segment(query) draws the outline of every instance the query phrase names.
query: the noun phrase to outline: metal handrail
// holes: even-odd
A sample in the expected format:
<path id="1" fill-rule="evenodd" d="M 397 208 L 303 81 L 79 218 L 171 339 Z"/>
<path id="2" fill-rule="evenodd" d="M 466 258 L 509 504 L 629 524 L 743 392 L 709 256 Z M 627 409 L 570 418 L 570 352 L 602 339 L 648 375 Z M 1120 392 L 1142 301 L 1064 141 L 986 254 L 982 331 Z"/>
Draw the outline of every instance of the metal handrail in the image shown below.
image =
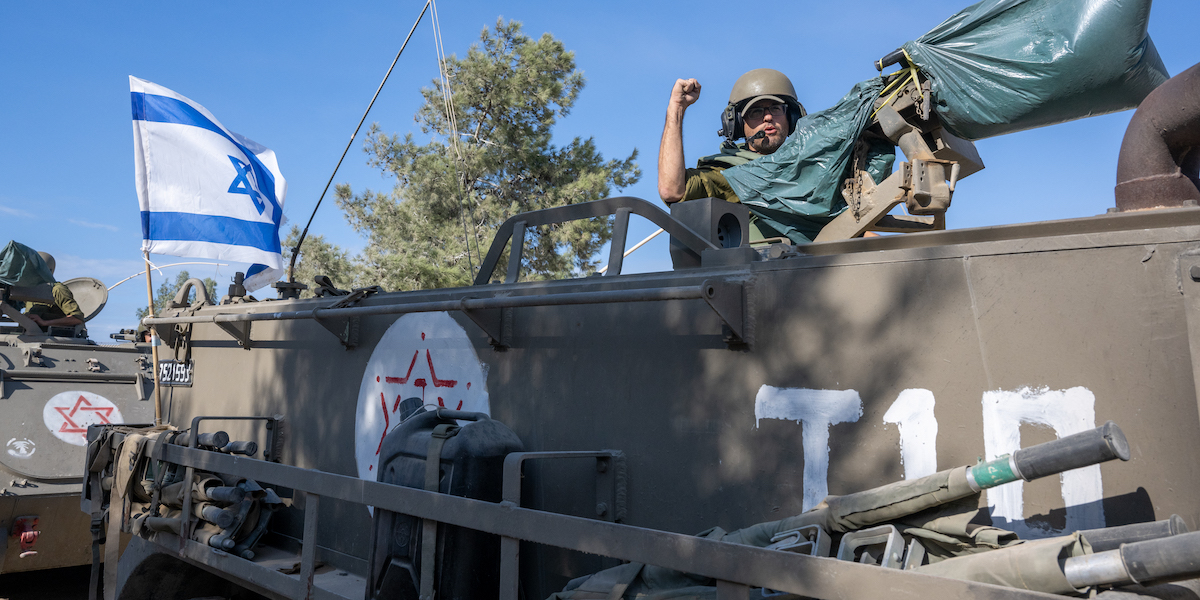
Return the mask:
<path id="1" fill-rule="evenodd" d="M 511 238 L 513 242 L 509 258 L 506 282 L 513 283 L 518 280 L 526 228 L 611 215 L 616 215 L 610 249 L 608 276 L 620 274 L 630 214 L 636 214 L 645 218 L 669 233 L 674 239 L 699 257 L 704 249 L 718 249 L 714 244 L 651 203 L 636 197 L 613 197 L 600 200 L 521 213 L 508 219 L 498 228 L 492 243 L 476 277 L 474 285 L 488 284 L 504 250 Z"/>
<path id="2" fill-rule="evenodd" d="M 305 494 L 305 542 L 315 536 L 317 527 L 316 504 L 322 496 L 502 536 L 629 561 L 655 565 L 716 579 L 719 599 L 743 596 L 749 585 L 820 598 L 868 597 L 885 595 L 903 585 L 935 597 L 1049 599 L 1061 596 L 980 583 L 931 576 L 907 571 L 733 544 L 692 536 L 523 508 L 510 502 L 494 503 L 230 455 L 162 443 L 157 455 L 170 462 L 207 471 L 228 474 L 286 487 Z M 315 560 L 314 544 L 304 543 L 301 570 L 306 571 L 304 562 Z M 312 582 L 295 582 L 298 597 L 308 597 Z M 185 539 L 185 546 L 200 548 L 200 544 Z"/>
<path id="3" fill-rule="evenodd" d="M 474 310 L 604 303 L 638 302 L 703 298 L 703 286 L 681 286 L 677 287 L 626 290 L 614 290 L 485 298 L 467 298 L 452 300 L 339 308 L 318 308 L 300 311 L 249 313 L 228 313 L 209 315 L 146 318 L 143 322 L 150 326 L 169 324 L 238 322 L 311 319 L 326 319 L 458 310 Z"/>

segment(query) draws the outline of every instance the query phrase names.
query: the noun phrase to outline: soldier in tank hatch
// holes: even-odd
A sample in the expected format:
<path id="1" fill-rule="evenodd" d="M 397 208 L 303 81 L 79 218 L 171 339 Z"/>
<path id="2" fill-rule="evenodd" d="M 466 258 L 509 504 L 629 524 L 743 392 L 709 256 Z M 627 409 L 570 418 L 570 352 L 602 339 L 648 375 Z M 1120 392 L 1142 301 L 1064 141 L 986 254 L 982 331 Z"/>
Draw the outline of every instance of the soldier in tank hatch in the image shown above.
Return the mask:
<path id="1" fill-rule="evenodd" d="M 682 137 L 682 125 L 686 109 L 698 100 L 702 85 L 695 79 L 678 79 L 671 92 L 658 160 L 658 189 L 661 198 L 668 204 L 683 200 L 711 197 L 737 202 L 738 198 L 719 171 L 775 152 L 795 128 L 796 121 L 807 113 L 797 98 L 794 86 L 785 75 L 772 69 L 755 69 L 742 75 L 735 83 L 721 118 L 722 127 L 719 133 L 725 137 L 718 154 L 701 158 L 693 170 L 685 167 Z M 745 138 L 743 144 L 736 141 Z"/>
<path id="2" fill-rule="evenodd" d="M 84 314 L 75 300 L 73 294 L 64 284 L 55 282 L 52 288 L 54 304 L 46 304 L 31 302 L 26 303 L 24 314 L 42 328 L 53 326 L 68 327 L 84 324 Z M 56 262 L 50 254 L 43 252 L 38 253 L 50 269 L 52 275 L 55 270 Z"/>

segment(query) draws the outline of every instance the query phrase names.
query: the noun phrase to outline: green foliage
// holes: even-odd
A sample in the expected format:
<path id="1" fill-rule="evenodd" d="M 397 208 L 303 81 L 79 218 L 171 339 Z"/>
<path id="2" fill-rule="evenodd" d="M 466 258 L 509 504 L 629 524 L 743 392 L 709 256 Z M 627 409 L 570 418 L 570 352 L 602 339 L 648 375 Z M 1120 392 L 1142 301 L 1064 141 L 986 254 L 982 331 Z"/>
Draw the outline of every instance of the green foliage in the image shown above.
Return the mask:
<path id="1" fill-rule="evenodd" d="M 186 281 L 191 278 L 187 270 L 178 272 L 174 282 L 164 281 L 158 288 L 154 295 L 155 314 L 168 307 L 174 299 L 176 294 Z M 215 302 L 220 298 L 215 294 L 216 281 L 207 277 L 202 280 L 208 292 L 209 297 Z M 147 316 L 147 308 L 138 308 L 135 313 L 139 322 Z M 196 301 L 196 290 L 192 289 L 187 300 L 189 304 Z"/>
<path id="2" fill-rule="evenodd" d="M 314 280 L 316 275 L 327 275 L 336 287 L 347 290 L 372 284 L 360 282 L 361 276 L 359 267 L 347 251 L 325 240 L 323 236 L 308 235 L 306 238 L 294 268 L 294 280 L 310 287 L 301 293 L 301 297 L 312 297 L 316 286 Z M 299 239 L 300 228 L 294 225 L 283 243 L 285 265 L 290 262 L 292 250 Z"/>
<path id="3" fill-rule="evenodd" d="M 500 223 L 517 213 L 609 197 L 611 189 L 630 186 L 640 178 L 635 149 L 626 159 L 604 161 L 592 139 L 576 138 L 562 148 L 552 144 L 551 129 L 558 119 L 568 114 L 584 85 L 584 77 L 575 68 L 574 55 L 548 33 L 536 40 L 523 35 L 519 22 L 499 20 L 493 29 L 483 29 L 480 44 L 473 45 L 465 58 L 448 57 L 446 66 L 459 136 L 455 145 L 442 87 L 423 88 L 424 104 L 415 117 L 429 143 L 418 144 L 412 135 L 388 135 L 372 124 L 364 145 L 371 165 L 397 180 L 391 193 L 367 191 L 355 195 L 347 184 L 337 186 L 337 199 L 350 224 L 369 241 L 360 261 L 359 280 L 402 290 L 470 285 L 470 262 L 476 269 Z M 611 220 L 595 219 L 527 230 L 523 272 L 526 278 L 563 278 L 593 270 L 597 265 L 590 259 L 611 237 Z M 503 277 L 506 260 L 501 260 L 497 275 Z"/>

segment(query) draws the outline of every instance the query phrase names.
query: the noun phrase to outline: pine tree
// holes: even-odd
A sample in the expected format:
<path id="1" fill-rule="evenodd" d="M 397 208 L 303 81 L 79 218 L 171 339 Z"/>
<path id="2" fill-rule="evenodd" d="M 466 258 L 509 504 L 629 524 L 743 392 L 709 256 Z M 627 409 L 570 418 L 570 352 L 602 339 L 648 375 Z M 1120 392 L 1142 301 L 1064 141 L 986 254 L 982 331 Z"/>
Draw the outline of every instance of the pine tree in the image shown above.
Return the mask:
<path id="1" fill-rule="evenodd" d="M 612 189 L 630 186 L 640 178 L 636 149 L 624 160 L 604 160 L 592 139 L 576 138 L 560 148 L 552 143 L 552 129 L 559 118 L 567 116 L 585 84 L 582 73 L 575 69 L 574 54 L 548 33 L 535 40 L 521 33 L 521 23 L 499 19 L 493 29 L 484 29 L 479 44 L 472 46 L 464 59 L 450 55 L 445 64 L 451 91 L 448 103 L 440 85 L 422 89 L 425 102 L 415 117 L 429 141 L 419 145 L 412 135 L 387 135 L 375 123 L 366 137 L 365 148 L 371 165 L 397 180 L 390 193 L 367 191 L 355 195 L 348 184 L 337 186 L 337 199 L 351 225 L 368 240 L 359 262 L 361 282 L 379 283 L 391 291 L 468 285 L 499 224 L 521 212 L 595 200 L 609 196 Z M 562 278 L 590 271 L 597 266 L 591 259 L 611 237 L 611 218 L 528 229 L 523 254 L 523 279 Z M 458 135 L 453 134 L 446 105 L 454 106 Z M 507 261 L 502 259 L 496 276 L 503 277 Z"/>

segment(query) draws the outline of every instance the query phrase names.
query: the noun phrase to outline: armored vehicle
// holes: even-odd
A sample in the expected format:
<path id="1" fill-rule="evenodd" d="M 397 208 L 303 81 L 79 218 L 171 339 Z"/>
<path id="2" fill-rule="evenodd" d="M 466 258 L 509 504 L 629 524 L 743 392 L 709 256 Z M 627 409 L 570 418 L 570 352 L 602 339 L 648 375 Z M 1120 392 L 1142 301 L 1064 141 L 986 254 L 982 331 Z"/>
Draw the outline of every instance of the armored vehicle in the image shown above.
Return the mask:
<path id="1" fill-rule="evenodd" d="M 53 303 L 50 283 L 31 287 L 0 285 L 0 309 L 5 317 L 0 322 L 0 437 L 5 449 L 0 455 L 0 574 L 87 564 L 92 560 L 90 518 L 79 511 L 80 486 L 83 479 L 87 426 L 106 423 L 149 423 L 153 420 L 151 359 L 149 344 L 99 345 L 87 337 L 83 326 L 41 328 L 13 306 L 26 301 Z M 99 313 L 107 299 L 107 289 L 97 280 L 84 277 L 64 282 L 85 314 L 85 322 Z"/>
<path id="2" fill-rule="evenodd" d="M 374 287 L 343 291 L 317 276 L 317 298 L 298 299 L 296 282 L 279 283 L 280 301 L 255 302 L 236 281 L 219 305 L 179 303 L 147 321 L 170 348 L 159 382 L 161 426 L 90 426 L 82 502 L 105 543 L 106 596 L 117 598 L 637 598 L 864 597 L 896 594 L 937 596 L 1196 595 L 1200 564 L 1197 462 L 1200 235 L 1195 147 L 1200 141 L 1200 65 L 1171 81 L 1145 32 L 1146 1 L 977 3 L 877 62 L 881 76 L 859 83 L 833 107 L 801 117 L 776 152 L 720 171 L 739 202 L 693 199 L 665 212 L 640 199 L 621 197 L 517 214 L 501 225 L 471 287 L 389 293 Z M 961 181 L 984 167 L 972 140 L 1139 104 L 1122 153 L 1114 210 L 1106 216 L 946 232 L 944 216 Z M 604 275 L 535 282 L 522 273 L 528 231 L 572 220 L 612 219 L 612 245 Z M 671 272 L 623 275 L 624 246 L 633 215 L 652 221 L 671 236 Z M 750 216 L 783 236 L 750 243 Z"/>
<path id="3" fill-rule="evenodd" d="M 1131 594 L 1184 593 L 1185 587 L 1137 587 L 1196 576 L 1200 511 L 1200 194 L 1188 148 L 1198 137 L 1200 68 L 1194 67 L 1156 91 L 1133 119 L 1121 160 L 1116 208 L 1102 216 L 976 229 L 938 230 L 957 177 L 981 164 L 971 145 L 920 117 L 919 95 L 879 112 L 880 132 L 902 148 L 907 160 L 892 180 L 851 191 L 859 204 L 816 244 L 749 247 L 745 207 L 711 200 L 680 203 L 670 215 L 639 199 L 617 198 L 517 215 L 503 225 L 471 287 L 394 293 L 336 290 L 323 281 L 318 298 L 252 302 L 234 287 L 222 304 L 171 309 L 149 320 L 192 379 L 163 390 L 164 428 L 92 427 L 90 512 L 109 504 L 108 539 L 125 530 L 134 535 L 123 555 L 106 547 L 106 596 L 122 598 L 513 598 L 666 597 L 862 597 L 901 594 L 934 597 L 1047 597 L 1044 593 L 1086 594 L 1121 585 Z M 558 221 L 615 216 L 610 266 L 603 277 L 523 282 L 520 271 L 525 230 Z M 628 219 L 636 213 L 672 235 L 672 272 L 621 274 Z M 929 218 L 883 219 L 899 201 Z M 869 238 L 855 237 L 870 229 L 926 231 Z"/>

